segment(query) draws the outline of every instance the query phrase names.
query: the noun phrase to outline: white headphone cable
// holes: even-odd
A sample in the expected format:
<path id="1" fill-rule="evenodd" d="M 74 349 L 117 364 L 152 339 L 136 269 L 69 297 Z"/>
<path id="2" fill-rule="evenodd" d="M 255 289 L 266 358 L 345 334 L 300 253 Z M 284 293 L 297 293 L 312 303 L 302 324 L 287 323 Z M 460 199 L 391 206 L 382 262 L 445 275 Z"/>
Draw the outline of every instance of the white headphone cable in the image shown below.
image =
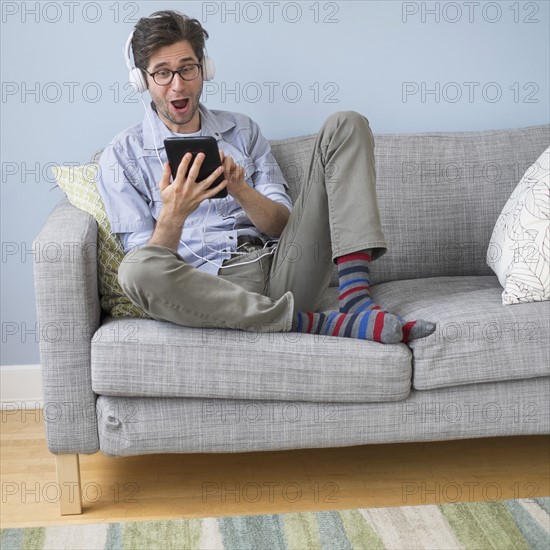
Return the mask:
<path id="1" fill-rule="evenodd" d="M 164 164 L 160 157 L 159 150 L 156 140 L 155 132 L 147 107 L 143 98 L 143 94 L 140 94 L 140 98 L 144 107 L 145 112 L 150 126 L 153 137 L 155 147 L 155 151 L 158 159 L 161 166 L 162 173 L 164 170 Z"/>

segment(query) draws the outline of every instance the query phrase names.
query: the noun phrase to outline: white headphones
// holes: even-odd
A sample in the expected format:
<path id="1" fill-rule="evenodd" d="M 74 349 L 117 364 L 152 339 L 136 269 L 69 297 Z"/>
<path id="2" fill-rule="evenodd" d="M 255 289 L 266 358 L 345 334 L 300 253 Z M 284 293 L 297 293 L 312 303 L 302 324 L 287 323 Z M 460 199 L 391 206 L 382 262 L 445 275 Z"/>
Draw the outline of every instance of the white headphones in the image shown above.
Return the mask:
<path id="1" fill-rule="evenodd" d="M 131 42 L 135 31 L 132 31 L 129 36 L 123 51 L 125 60 L 129 71 L 129 81 L 134 87 L 138 93 L 144 93 L 147 89 L 147 82 L 141 69 L 132 67 L 130 55 L 131 55 Z M 215 65 L 212 59 L 205 55 L 202 61 L 202 75 L 204 81 L 209 81 L 214 79 L 215 73 Z"/>

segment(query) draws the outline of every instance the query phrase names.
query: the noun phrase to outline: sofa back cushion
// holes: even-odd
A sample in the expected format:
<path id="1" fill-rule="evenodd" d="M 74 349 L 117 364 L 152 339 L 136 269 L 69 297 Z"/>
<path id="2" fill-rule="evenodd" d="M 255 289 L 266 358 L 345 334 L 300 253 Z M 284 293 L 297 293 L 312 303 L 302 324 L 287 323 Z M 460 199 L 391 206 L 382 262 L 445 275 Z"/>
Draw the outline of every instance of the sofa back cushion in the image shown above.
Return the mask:
<path id="1" fill-rule="evenodd" d="M 506 201 L 526 170 L 548 146 L 550 139 L 550 125 L 523 128 L 472 132 L 450 132 L 403 134 L 374 134 L 377 178 L 377 189 L 383 228 L 389 251 L 374 264 L 372 272 L 372 283 L 437 276 L 493 275 L 486 263 L 486 252 L 494 225 Z M 272 150 L 289 184 L 291 196 L 295 201 L 315 143 L 315 135 L 281 140 L 271 141 Z"/>

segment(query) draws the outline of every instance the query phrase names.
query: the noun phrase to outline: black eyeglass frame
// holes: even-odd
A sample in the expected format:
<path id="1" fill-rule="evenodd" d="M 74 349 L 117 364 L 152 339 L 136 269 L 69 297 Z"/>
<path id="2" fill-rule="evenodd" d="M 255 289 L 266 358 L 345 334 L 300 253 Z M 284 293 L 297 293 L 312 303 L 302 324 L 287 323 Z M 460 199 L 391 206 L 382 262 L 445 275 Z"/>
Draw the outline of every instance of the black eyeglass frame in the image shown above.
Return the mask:
<path id="1" fill-rule="evenodd" d="M 199 75 L 202 70 L 202 63 L 190 63 L 179 69 L 174 71 L 169 69 L 160 69 L 152 73 L 147 72 L 149 71 L 144 70 L 145 73 L 152 77 L 155 83 L 160 86 L 167 86 L 171 84 L 176 74 L 177 74 L 185 81 L 192 81 L 196 79 Z M 172 73 L 170 80 L 166 83 L 162 84 L 158 83 L 155 77 L 159 72 L 168 72 Z M 182 73 L 182 71 L 190 66 L 194 66 L 198 67 L 197 74 L 192 78 L 185 78 Z"/>

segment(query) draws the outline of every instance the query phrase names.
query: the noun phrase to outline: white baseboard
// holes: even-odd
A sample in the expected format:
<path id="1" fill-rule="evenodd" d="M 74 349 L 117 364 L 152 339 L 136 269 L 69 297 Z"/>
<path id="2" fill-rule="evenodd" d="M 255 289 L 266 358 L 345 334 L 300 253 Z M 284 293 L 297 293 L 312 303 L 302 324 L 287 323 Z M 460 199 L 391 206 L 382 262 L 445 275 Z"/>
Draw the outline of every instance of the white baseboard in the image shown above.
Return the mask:
<path id="1" fill-rule="evenodd" d="M 41 373 L 41 365 L 37 364 L 35 365 L 12 365 L 0 366 L 0 408 L 10 410 L 16 407 L 28 409 L 41 408 L 43 403 Z"/>

